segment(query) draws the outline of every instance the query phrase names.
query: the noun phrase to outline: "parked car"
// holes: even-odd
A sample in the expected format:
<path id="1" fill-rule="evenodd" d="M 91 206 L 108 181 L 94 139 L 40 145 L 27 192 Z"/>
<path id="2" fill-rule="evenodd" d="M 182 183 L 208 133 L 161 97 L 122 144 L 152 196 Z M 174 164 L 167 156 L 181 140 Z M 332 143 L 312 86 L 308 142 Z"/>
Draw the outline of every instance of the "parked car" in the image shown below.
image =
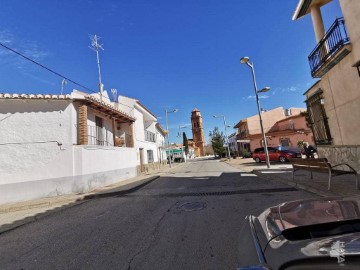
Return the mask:
<path id="1" fill-rule="evenodd" d="M 268 147 L 269 159 L 271 161 L 278 161 L 282 163 L 288 162 L 290 158 L 301 158 L 301 154 L 300 151 L 295 151 L 291 149 L 281 150 L 278 149 L 274 147 Z M 255 149 L 252 155 L 253 159 L 258 163 L 262 161 L 266 161 L 266 158 L 265 151 L 264 147 L 260 147 Z"/>
<path id="2" fill-rule="evenodd" d="M 246 217 L 245 226 L 242 232 L 240 247 L 242 248 L 240 261 L 242 265 L 237 269 L 286 269 L 290 270 L 301 269 L 359 269 L 360 257 L 360 198 L 328 198 L 301 200 L 286 202 L 267 209 L 257 217 L 251 215 Z"/>

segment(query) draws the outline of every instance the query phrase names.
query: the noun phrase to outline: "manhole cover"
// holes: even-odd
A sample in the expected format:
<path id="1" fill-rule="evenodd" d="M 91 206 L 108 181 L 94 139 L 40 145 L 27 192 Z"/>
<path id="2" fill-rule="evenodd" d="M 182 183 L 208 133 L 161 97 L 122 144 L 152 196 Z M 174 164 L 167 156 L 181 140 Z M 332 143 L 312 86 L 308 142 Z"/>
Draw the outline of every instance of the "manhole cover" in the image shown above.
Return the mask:
<path id="1" fill-rule="evenodd" d="M 201 210 L 205 208 L 206 208 L 207 204 L 204 202 L 188 202 L 190 203 L 186 203 L 182 205 L 181 206 L 180 208 L 185 211 L 194 211 Z"/>

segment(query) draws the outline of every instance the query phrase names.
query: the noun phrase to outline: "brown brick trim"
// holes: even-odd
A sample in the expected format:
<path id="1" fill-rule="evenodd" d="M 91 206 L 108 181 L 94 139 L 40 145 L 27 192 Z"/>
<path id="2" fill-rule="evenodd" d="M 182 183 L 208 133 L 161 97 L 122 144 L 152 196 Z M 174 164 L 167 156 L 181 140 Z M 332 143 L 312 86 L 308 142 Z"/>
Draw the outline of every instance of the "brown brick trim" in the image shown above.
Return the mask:
<path id="1" fill-rule="evenodd" d="M 79 110 L 79 144 L 82 145 L 87 145 L 88 143 L 88 135 L 87 118 L 88 120 L 87 111 L 87 106 L 85 105 L 80 105 Z"/>

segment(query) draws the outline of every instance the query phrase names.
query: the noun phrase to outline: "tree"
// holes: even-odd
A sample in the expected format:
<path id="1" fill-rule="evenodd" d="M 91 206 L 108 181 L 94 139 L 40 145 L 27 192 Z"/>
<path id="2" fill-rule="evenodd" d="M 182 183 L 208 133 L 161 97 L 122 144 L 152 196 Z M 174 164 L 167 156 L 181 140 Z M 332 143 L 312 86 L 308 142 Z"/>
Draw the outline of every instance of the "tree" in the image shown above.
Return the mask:
<path id="1" fill-rule="evenodd" d="M 189 149 L 188 140 L 185 132 L 183 132 L 183 144 L 186 156 L 187 155 L 189 154 Z"/>
<path id="2" fill-rule="evenodd" d="M 212 148 L 213 148 L 215 155 L 218 155 L 220 158 L 226 152 L 224 147 L 225 137 L 223 133 L 219 131 L 218 127 L 215 127 L 214 130 L 209 132 L 209 135 L 211 139 Z"/>

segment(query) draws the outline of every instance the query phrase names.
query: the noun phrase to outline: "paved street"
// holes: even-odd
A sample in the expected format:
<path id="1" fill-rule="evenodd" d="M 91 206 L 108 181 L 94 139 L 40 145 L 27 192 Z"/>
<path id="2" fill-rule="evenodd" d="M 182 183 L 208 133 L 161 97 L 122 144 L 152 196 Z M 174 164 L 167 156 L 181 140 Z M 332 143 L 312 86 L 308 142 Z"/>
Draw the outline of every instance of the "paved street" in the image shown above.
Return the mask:
<path id="1" fill-rule="evenodd" d="M 314 197 L 316 195 L 295 189 L 283 184 L 264 180 L 248 172 L 243 172 L 223 162 L 205 159 L 192 161 L 161 177 L 137 191 L 130 194 L 90 200 L 76 206 L 59 211 L 11 231 L 0 234 L 0 261 L 1 269 L 233 269 L 248 262 L 240 261 L 240 254 L 249 251 L 249 247 L 240 246 L 241 239 L 244 235 L 244 217 L 248 214 L 258 214 L 265 208 L 289 200 Z"/>

